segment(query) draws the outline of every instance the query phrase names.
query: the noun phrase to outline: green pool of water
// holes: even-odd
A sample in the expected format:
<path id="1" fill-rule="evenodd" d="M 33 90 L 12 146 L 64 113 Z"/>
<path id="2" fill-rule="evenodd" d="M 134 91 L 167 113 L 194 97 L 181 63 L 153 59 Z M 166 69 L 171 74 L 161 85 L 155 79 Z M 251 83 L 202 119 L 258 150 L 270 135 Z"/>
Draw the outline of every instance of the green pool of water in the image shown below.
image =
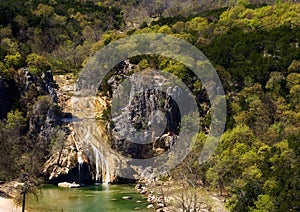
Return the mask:
<path id="1" fill-rule="evenodd" d="M 137 211 L 150 212 L 151 210 L 146 208 L 147 202 L 140 194 L 136 193 L 134 187 L 126 185 L 109 185 L 87 186 L 76 188 L 61 188 L 51 185 L 46 185 L 41 188 L 38 194 L 38 202 L 34 196 L 29 195 L 27 199 L 26 208 L 29 212 L 37 212 L 35 211 L 44 212 L 44 211 L 51 212 L 115 212 L 128 212 Z M 129 196 L 133 199 L 127 200 L 121 199 L 125 196 Z"/>

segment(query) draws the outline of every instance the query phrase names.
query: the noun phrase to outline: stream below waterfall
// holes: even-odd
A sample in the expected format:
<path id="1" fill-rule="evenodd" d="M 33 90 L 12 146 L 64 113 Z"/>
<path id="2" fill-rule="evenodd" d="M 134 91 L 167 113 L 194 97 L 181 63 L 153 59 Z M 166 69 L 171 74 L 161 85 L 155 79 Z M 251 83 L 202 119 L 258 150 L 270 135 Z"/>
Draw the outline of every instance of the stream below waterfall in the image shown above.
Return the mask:
<path id="1" fill-rule="evenodd" d="M 62 188 L 52 185 L 44 185 L 38 194 L 38 202 L 35 196 L 31 195 L 28 196 L 26 204 L 26 210 L 30 212 L 100 212 L 131 212 L 135 211 L 150 212 L 151 210 L 146 208 L 148 204 L 145 198 L 136 192 L 133 186 L 125 185 L 107 185 L 87 186 L 76 188 Z M 131 199 L 125 200 L 121 198 L 128 195 Z"/>

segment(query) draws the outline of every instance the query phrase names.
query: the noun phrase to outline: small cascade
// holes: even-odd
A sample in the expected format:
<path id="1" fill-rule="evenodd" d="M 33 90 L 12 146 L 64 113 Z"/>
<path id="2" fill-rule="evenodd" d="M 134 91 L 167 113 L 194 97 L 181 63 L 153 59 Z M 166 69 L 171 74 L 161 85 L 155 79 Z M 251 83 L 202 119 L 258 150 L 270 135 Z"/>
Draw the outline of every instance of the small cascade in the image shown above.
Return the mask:
<path id="1" fill-rule="evenodd" d="M 82 174 L 81 172 L 84 160 L 83 162 L 82 154 L 81 150 L 80 153 L 79 151 L 77 155 L 78 169 L 78 181 L 79 185 L 81 182 L 81 178 Z"/>
<path id="2" fill-rule="evenodd" d="M 97 185 L 100 181 L 100 172 L 99 165 L 100 161 L 99 159 L 99 155 L 97 151 L 98 151 L 96 147 L 93 145 L 91 145 L 93 149 L 93 152 L 95 157 L 96 171 L 95 182 Z"/>
<path id="3" fill-rule="evenodd" d="M 98 165 L 101 165 L 102 175 L 102 183 L 104 184 L 108 184 L 110 182 L 109 165 L 103 154 L 97 149 L 97 147 L 92 144 L 91 144 L 95 158 L 96 170 L 96 182 L 97 184 L 100 180 L 100 166 Z M 104 175 L 105 173 L 105 177 Z"/>
<path id="4" fill-rule="evenodd" d="M 110 181 L 109 169 L 110 171 L 109 166 L 109 165 L 107 161 L 104 157 L 103 154 L 102 155 L 99 151 L 100 155 L 102 164 L 102 174 L 104 169 L 105 171 L 105 177 L 103 179 L 103 184 L 108 184 Z M 103 177 L 103 174 L 102 175 Z"/>

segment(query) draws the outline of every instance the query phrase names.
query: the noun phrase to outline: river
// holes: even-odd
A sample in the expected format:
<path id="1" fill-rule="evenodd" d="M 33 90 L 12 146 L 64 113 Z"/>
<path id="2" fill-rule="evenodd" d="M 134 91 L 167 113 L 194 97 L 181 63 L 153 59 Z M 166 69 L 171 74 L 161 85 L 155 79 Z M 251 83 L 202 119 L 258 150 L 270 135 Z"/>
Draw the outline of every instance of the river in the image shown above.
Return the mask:
<path id="1" fill-rule="evenodd" d="M 76 188 L 61 188 L 51 185 L 44 185 L 38 193 L 38 202 L 33 195 L 29 195 L 27 199 L 26 208 L 29 212 L 99 212 L 127 212 L 136 211 L 149 212 L 153 210 L 145 208 L 147 207 L 147 202 L 144 197 L 137 193 L 133 187 L 128 185 L 109 185 L 87 186 Z M 129 196 L 133 199 L 125 200 L 121 198 L 125 196 Z"/>

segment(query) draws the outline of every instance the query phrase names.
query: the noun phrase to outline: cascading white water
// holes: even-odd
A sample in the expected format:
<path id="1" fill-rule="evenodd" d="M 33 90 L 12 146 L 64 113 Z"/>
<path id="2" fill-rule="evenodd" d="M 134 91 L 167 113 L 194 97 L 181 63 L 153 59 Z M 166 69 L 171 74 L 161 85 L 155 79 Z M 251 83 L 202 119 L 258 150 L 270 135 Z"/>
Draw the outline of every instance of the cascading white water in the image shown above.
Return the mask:
<path id="1" fill-rule="evenodd" d="M 100 160 L 99 159 L 99 154 L 97 152 L 97 148 L 93 145 L 91 145 L 93 149 L 93 152 L 95 157 L 96 171 L 95 182 L 98 183 L 100 182 L 99 167 Z"/>
<path id="2" fill-rule="evenodd" d="M 96 183 L 100 181 L 100 166 L 98 165 L 101 165 L 102 171 L 102 183 L 104 184 L 108 184 L 110 182 L 109 165 L 107 161 L 103 155 L 97 148 L 97 147 L 92 144 L 91 144 L 95 158 L 96 168 Z M 104 175 L 105 173 L 105 177 Z"/>
<path id="3" fill-rule="evenodd" d="M 83 152 L 78 152 L 77 156 L 78 168 L 78 180 L 80 184 L 81 182 L 81 174 L 82 176 L 81 171 L 84 160 L 83 162 L 82 153 Z"/>
<path id="4" fill-rule="evenodd" d="M 78 183 L 81 183 L 81 178 L 82 174 L 81 172 L 84 160 L 83 162 L 82 153 L 82 151 L 80 151 L 82 150 L 78 151 L 77 155 L 78 169 Z M 89 139 L 90 133 L 90 129 L 88 129 L 88 131 L 84 138 L 83 139 L 84 142 L 87 141 L 88 137 Z M 81 149 L 77 146 L 76 147 L 77 149 Z M 73 138 L 74 140 L 74 137 Z"/>
<path id="5" fill-rule="evenodd" d="M 100 154 L 102 165 L 102 173 L 105 167 L 105 178 L 103 179 L 103 183 L 106 184 L 108 184 L 110 182 L 110 178 L 109 169 L 110 171 L 109 165 L 107 161 L 104 157 L 102 153 L 101 155 L 101 152 L 99 152 Z"/>
<path id="6" fill-rule="evenodd" d="M 110 173 L 109 169 L 110 169 L 109 165 L 103 154 L 98 149 L 90 140 L 94 139 L 93 138 L 93 135 L 90 134 L 91 128 L 89 125 L 88 128 L 87 132 L 82 140 L 82 144 L 83 143 L 89 144 L 92 148 L 95 161 L 96 169 L 96 173 L 95 180 L 96 184 L 100 182 L 101 178 L 101 174 L 102 176 L 102 183 L 104 184 L 108 184 L 110 181 Z M 80 156 L 83 163 L 82 157 L 81 154 Z M 79 164 L 79 169 L 81 168 Z"/>

